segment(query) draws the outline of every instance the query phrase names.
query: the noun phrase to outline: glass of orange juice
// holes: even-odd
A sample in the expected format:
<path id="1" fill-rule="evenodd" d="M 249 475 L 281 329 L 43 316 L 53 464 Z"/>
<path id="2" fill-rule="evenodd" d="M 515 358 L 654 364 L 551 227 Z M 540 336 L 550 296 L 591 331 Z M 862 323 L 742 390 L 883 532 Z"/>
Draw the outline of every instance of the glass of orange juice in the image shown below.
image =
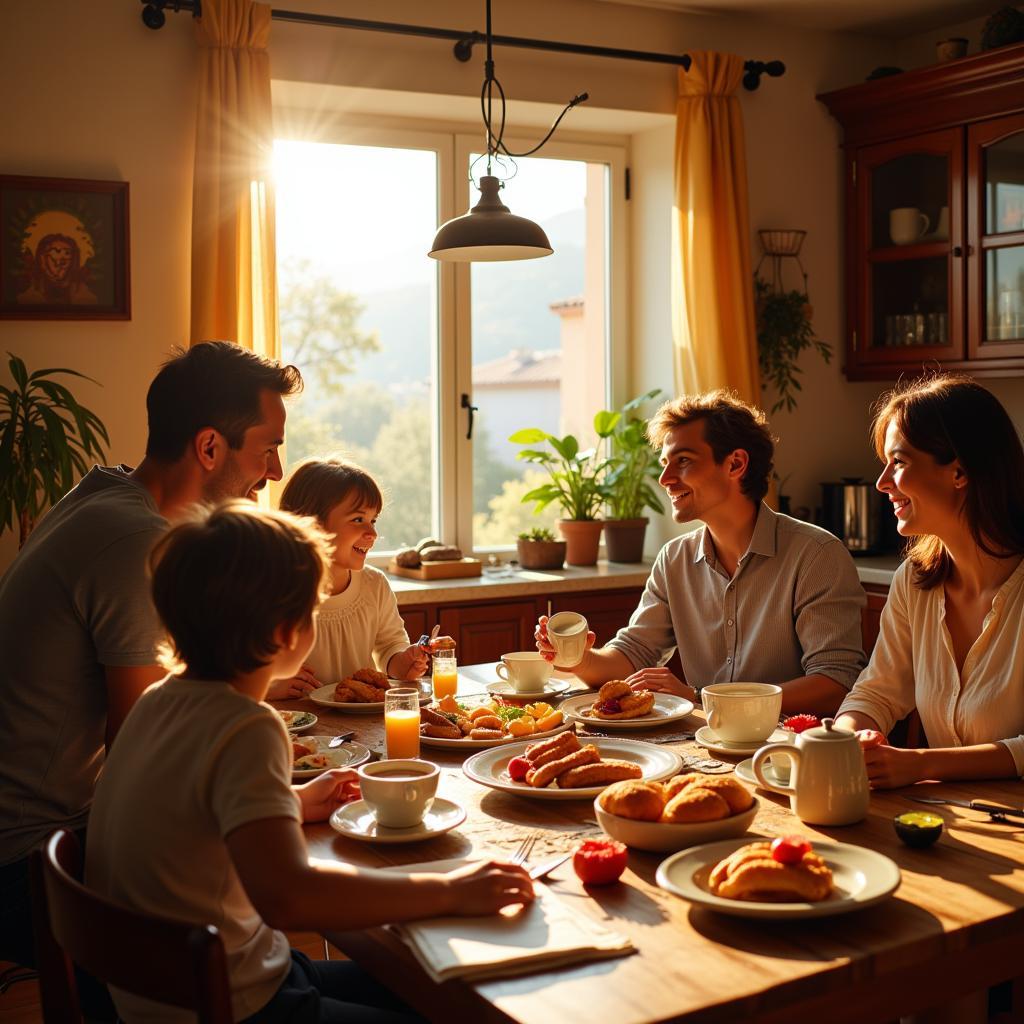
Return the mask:
<path id="1" fill-rule="evenodd" d="M 435 699 L 440 700 L 448 695 L 455 696 L 457 690 L 458 682 L 456 659 L 453 652 L 441 652 L 433 655 L 432 676 L 433 692 Z"/>
<path id="2" fill-rule="evenodd" d="M 384 715 L 385 721 L 386 755 L 388 759 L 399 759 L 418 758 L 420 751 L 420 706 L 419 702 L 420 692 L 418 688 L 393 688 L 385 691 L 385 704 Z"/>

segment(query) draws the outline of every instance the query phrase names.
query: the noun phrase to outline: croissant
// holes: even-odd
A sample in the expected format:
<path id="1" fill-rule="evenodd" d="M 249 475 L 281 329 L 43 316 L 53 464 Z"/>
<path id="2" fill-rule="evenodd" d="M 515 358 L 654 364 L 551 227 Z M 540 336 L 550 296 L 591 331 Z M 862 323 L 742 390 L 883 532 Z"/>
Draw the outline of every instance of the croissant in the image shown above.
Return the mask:
<path id="1" fill-rule="evenodd" d="M 770 854 L 770 842 L 758 842 L 741 847 L 716 865 L 709 876 L 709 887 L 714 894 L 724 898 L 773 902 L 816 902 L 826 899 L 833 890 L 832 872 L 821 857 L 810 851 L 798 862 L 787 864 L 774 860 Z"/>
<path id="2" fill-rule="evenodd" d="M 612 680 L 602 686 L 590 711 L 592 717 L 607 720 L 620 720 L 640 717 L 650 713 L 654 705 L 654 693 L 645 690 L 635 691 L 624 680 Z"/>

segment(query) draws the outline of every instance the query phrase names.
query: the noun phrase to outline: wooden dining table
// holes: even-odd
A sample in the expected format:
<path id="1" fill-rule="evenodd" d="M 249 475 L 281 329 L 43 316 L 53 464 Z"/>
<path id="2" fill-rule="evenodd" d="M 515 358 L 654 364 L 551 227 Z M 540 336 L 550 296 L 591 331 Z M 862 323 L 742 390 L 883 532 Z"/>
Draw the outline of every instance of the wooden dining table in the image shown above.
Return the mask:
<path id="1" fill-rule="evenodd" d="M 877 905 L 839 916 L 783 921 L 730 917 L 690 903 L 656 886 L 654 874 L 666 855 L 630 850 L 628 868 L 618 884 L 585 889 L 567 861 L 543 883 L 576 911 L 632 938 L 637 954 L 506 978 L 433 983 L 395 934 L 385 928 L 327 934 L 328 939 L 432 1021 L 610 1024 L 755 1021 L 759 1024 L 784 1024 L 886 1021 L 1019 976 L 1024 945 L 1024 823 L 996 822 L 984 813 L 952 806 L 931 807 L 945 818 L 944 834 L 932 848 L 912 849 L 897 839 L 893 816 L 924 806 L 910 801 L 911 794 L 982 800 L 1019 807 L 1024 806 L 1024 786 L 1018 780 L 927 784 L 872 793 L 868 819 L 849 827 L 814 827 L 797 820 L 784 797 L 758 790 L 761 807 L 750 829 L 752 839 L 793 833 L 861 846 L 885 854 L 899 866 L 903 878 L 894 895 Z M 472 781 L 461 772 L 466 753 L 423 746 L 421 755 L 442 767 L 438 795 L 461 804 L 468 813 L 463 825 L 437 838 L 403 845 L 378 845 L 346 838 L 322 822 L 304 828 L 311 855 L 373 868 L 451 859 L 508 856 L 528 834 L 537 836 L 530 862 L 571 850 L 584 839 L 601 837 L 591 800 L 550 801 L 489 789 Z M 354 729 L 356 740 L 380 754 L 383 746 L 382 714 L 349 714 L 302 699 L 277 705 L 319 715 L 314 734 Z M 459 693 L 479 692 L 496 678 L 493 664 L 460 668 Z M 693 731 L 705 722 L 699 709 L 687 718 L 649 731 L 621 733 L 636 740 Z M 666 745 L 681 754 L 711 756 L 731 764 L 743 759 L 709 755 L 690 738 Z M 563 673 L 578 693 L 584 685 Z"/>

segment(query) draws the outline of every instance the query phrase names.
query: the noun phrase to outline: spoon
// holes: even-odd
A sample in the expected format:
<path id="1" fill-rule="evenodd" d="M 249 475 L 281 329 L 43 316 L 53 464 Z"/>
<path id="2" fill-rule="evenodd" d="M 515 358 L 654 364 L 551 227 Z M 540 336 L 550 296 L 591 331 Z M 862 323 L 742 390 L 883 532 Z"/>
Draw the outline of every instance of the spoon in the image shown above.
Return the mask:
<path id="1" fill-rule="evenodd" d="M 349 731 L 340 734 L 332 738 L 327 745 L 329 749 L 337 748 L 355 735 L 354 731 Z"/>

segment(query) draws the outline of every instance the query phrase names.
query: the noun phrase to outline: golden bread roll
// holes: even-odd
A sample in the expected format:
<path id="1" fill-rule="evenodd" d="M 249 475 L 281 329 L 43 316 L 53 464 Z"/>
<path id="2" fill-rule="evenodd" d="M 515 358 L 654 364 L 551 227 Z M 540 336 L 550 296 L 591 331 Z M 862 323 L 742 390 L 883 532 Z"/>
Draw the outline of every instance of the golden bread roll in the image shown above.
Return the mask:
<path id="1" fill-rule="evenodd" d="M 813 852 L 808 853 L 798 862 L 787 864 L 774 860 L 770 855 L 771 845 L 767 841 L 745 845 L 717 864 L 709 877 L 709 887 L 714 894 L 724 898 L 773 902 L 817 902 L 827 898 L 833 890 L 832 873 L 821 857 Z"/>
<path id="2" fill-rule="evenodd" d="M 704 822 L 724 819 L 730 816 L 729 806 L 723 798 L 716 793 L 698 786 L 688 786 L 666 803 L 661 821 L 675 824 Z"/>
<path id="3" fill-rule="evenodd" d="M 574 767 L 558 775 L 556 779 L 556 786 L 561 789 L 584 788 L 611 783 L 627 779 L 639 779 L 643 775 L 640 766 L 632 762 L 612 759 L 601 759 L 596 762 Z"/>
<path id="4" fill-rule="evenodd" d="M 698 781 L 710 777 L 698 772 L 693 772 L 687 774 L 677 775 L 661 783 L 661 785 L 665 794 L 666 802 L 675 796 L 685 788 Z"/>
<path id="5" fill-rule="evenodd" d="M 731 776 L 709 776 L 705 775 L 701 778 L 699 788 L 717 793 L 728 804 L 730 814 L 737 814 L 748 810 L 754 805 L 754 798 L 750 791 L 741 783 Z"/>
<path id="6" fill-rule="evenodd" d="M 632 779 L 611 784 L 599 797 L 600 806 L 609 813 L 634 820 L 655 822 L 660 819 L 664 808 L 665 796 L 660 784 Z"/>
<path id="7" fill-rule="evenodd" d="M 571 769 L 594 763 L 600 760 L 600 756 L 595 745 L 589 744 L 557 760 L 551 761 L 528 772 L 526 778 L 527 783 L 534 788 L 543 788 L 559 776 Z"/>

